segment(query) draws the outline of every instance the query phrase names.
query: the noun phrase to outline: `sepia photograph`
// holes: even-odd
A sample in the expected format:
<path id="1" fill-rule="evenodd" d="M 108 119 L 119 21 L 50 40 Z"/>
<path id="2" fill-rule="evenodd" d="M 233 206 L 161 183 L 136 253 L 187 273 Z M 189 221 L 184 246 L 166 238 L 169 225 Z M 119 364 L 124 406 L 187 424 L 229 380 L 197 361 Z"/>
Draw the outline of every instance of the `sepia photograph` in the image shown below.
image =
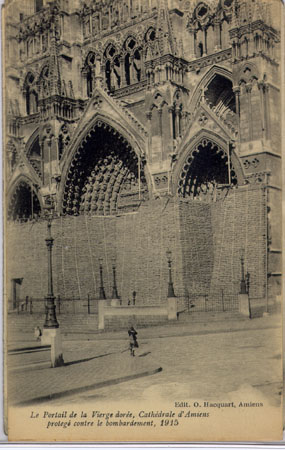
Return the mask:
<path id="1" fill-rule="evenodd" d="M 282 127 L 282 27 L 283 5 L 281 0 L 5 0 L 2 10 L 2 54 L 4 253 L 4 364 L 5 430 L 10 441 L 49 442 L 184 442 L 207 441 L 282 441 L 283 419 L 282 286 Z"/>

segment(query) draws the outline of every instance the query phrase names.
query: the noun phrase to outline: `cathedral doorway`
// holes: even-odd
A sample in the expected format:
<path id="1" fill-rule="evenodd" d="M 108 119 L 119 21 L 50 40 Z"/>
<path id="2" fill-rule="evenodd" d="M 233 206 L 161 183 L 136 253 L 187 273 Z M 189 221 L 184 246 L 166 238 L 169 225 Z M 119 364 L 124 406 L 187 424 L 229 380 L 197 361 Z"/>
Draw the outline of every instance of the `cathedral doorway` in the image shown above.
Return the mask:
<path id="1" fill-rule="evenodd" d="M 148 190 L 143 165 L 141 160 L 123 136 L 112 127 L 98 120 L 95 126 L 78 149 L 71 163 L 65 183 L 65 188 L 63 198 L 63 213 L 69 215 L 89 214 L 94 215 L 115 215 L 119 213 L 135 211 L 143 200 L 148 199 Z"/>
<path id="2" fill-rule="evenodd" d="M 188 198 L 201 201 L 208 202 L 214 201 L 224 193 L 231 187 L 237 185 L 237 177 L 232 165 L 228 166 L 228 152 L 211 140 L 204 138 L 197 144 L 187 157 L 180 175 L 180 179 L 178 183 L 178 195 L 184 198 Z"/>

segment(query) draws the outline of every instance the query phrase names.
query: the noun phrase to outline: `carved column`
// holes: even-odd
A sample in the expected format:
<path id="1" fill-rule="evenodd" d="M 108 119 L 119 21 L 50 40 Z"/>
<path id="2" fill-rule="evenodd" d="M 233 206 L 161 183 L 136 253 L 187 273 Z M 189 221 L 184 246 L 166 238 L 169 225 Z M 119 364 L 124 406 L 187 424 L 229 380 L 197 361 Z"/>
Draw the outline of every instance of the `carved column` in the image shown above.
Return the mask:
<path id="1" fill-rule="evenodd" d="M 148 152 L 150 164 L 152 161 L 152 150 L 151 146 L 152 142 L 151 125 L 151 122 L 152 114 L 153 113 L 149 112 L 146 114 L 147 120 L 148 138 Z"/>
<path id="2" fill-rule="evenodd" d="M 221 49 L 221 37 L 220 26 L 220 22 L 218 21 L 214 21 L 214 47 L 216 51 L 220 51 Z"/>
<path id="3" fill-rule="evenodd" d="M 110 66 L 110 85 L 111 91 L 114 86 L 115 88 L 114 77 L 115 79 L 114 68 L 114 63 L 111 63 Z"/>
<path id="4" fill-rule="evenodd" d="M 203 44 L 204 48 L 203 55 L 201 56 L 206 56 L 207 54 L 207 34 L 206 27 L 203 27 Z"/>
<path id="5" fill-rule="evenodd" d="M 267 128 L 266 117 L 264 91 L 265 89 L 264 82 L 262 81 L 258 83 L 258 87 L 260 94 L 261 113 L 262 127 L 262 137 L 263 139 L 266 138 L 267 132 Z"/>
<path id="6" fill-rule="evenodd" d="M 133 55 L 131 56 L 130 57 L 130 64 L 129 68 L 130 72 L 130 84 L 132 84 L 136 82 L 135 77 L 134 59 L 134 55 Z"/>
<path id="7" fill-rule="evenodd" d="M 235 98 L 236 112 L 238 120 L 238 131 L 239 143 L 240 141 L 240 89 L 237 85 L 237 87 L 233 87 L 234 95 L 235 93 Z"/>
<path id="8" fill-rule="evenodd" d="M 266 137 L 266 139 L 270 140 L 271 136 L 270 127 L 270 111 L 269 92 L 269 85 L 266 83 L 264 83 L 264 92 L 265 118 Z"/>
<path id="9" fill-rule="evenodd" d="M 249 140 L 252 140 L 252 108 L 251 99 L 252 83 L 247 83 L 246 86 L 247 99 L 248 107 L 249 121 L 248 119 L 249 131 Z"/>
<path id="10" fill-rule="evenodd" d="M 160 143 L 161 149 L 161 161 L 163 161 L 163 155 L 164 151 L 163 144 L 163 140 L 162 135 L 163 137 L 162 120 L 162 115 L 163 111 L 162 108 L 159 108 L 158 110 L 159 128 Z"/>
<path id="11" fill-rule="evenodd" d="M 39 142 L 40 148 L 41 164 L 41 169 L 42 175 L 43 185 L 45 184 L 44 167 L 44 143 L 42 139 Z"/>
<path id="12" fill-rule="evenodd" d="M 173 139 L 174 139 L 174 135 L 173 122 L 173 109 L 171 106 L 168 110 L 170 122 L 170 134 L 172 138 Z"/>

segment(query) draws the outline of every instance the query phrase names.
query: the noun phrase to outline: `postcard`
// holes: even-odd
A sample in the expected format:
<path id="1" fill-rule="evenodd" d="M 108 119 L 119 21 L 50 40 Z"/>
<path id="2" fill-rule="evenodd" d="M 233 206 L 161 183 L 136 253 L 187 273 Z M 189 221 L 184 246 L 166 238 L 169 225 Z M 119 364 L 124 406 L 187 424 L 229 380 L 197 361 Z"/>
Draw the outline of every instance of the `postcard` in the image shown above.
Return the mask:
<path id="1" fill-rule="evenodd" d="M 10 441 L 177 442 L 204 441 L 274 441 L 282 439 L 283 420 L 281 234 L 281 31 L 282 3 L 277 0 L 5 0 L 2 17 L 4 148 L 5 378 L 5 410 L 6 430 Z"/>

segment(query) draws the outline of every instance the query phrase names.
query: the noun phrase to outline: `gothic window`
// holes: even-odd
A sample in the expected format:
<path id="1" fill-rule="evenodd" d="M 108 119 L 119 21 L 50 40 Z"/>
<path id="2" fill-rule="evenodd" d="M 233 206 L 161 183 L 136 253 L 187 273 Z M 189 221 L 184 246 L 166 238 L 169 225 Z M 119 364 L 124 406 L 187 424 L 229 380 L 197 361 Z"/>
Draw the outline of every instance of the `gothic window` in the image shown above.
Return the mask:
<path id="1" fill-rule="evenodd" d="M 46 52 L 49 45 L 49 34 L 48 32 L 41 34 L 41 46 L 42 52 Z"/>
<path id="2" fill-rule="evenodd" d="M 130 56 L 128 53 L 125 57 L 125 80 L 127 85 L 130 85 Z"/>
<path id="3" fill-rule="evenodd" d="M 8 218 L 11 220 L 25 222 L 29 220 L 34 219 L 39 217 L 41 213 L 41 208 L 39 200 L 33 186 L 27 181 L 20 181 L 15 189 L 13 194 L 10 200 L 8 210 Z"/>
<path id="4" fill-rule="evenodd" d="M 95 64 L 96 58 L 94 53 L 90 52 L 87 57 L 85 62 L 86 82 L 86 88 L 87 96 L 91 98 L 93 91 L 93 84 L 94 84 L 93 80 L 94 76 Z"/>
<path id="5" fill-rule="evenodd" d="M 111 90 L 111 65 L 109 60 L 107 60 L 105 69 L 106 81 L 107 86 L 109 91 Z"/>
<path id="6" fill-rule="evenodd" d="M 141 60 L 142 50 L 137 44 L 133 37 L 127 39 L 125 46 L 126 51 L 124 63 L 125 69 L 125 78 L 126 86 L 141 81 L 142 75 L 142 65 Z"/>
<path id="7" fill-rule="evenodd" d="M 227 78 L 221 75 L 217 74 L 207 86 L 204 92 L 205 99 L 208 104 L 218 116 L 230 123 L 233 128 L 237 128 L 237 120 L 235 99 L 235 95 L 233 89 L 232 82 Z"/>
<path id="8" fill-rule="evenodd" d="M 111 43 L 107 48 L 104 55 L 105 57 L 105 77 L 107 86 L 110 91 L 117 89 L 121 86 L 121 68 L 120 59 L 116 49 Z"/>
<path id="9" fill-rule="evenodd" d="M 237 184 L 237 177 L 230 161 L 230 172 L 228 166 L 228 157 L 225 151 L 213 142 L 205 138 L 198 144 L 186 160 L 180 176 L 180 180 L 178 186 L 178 192 L 179 196 L 209 203 L 213 201 L 221 195 L 226 195 L 226 188 L 231 185 L 233 186 Z"/>
<path id="10" fill-rule="evenodd" d="M 36 12 L 40 11 L 43 7 L 43 0 L 35 0 L 35 12 Z"/>
<path id="11" fill-rule="evenodd" d="M 203 43 L 201 41 L 198 45 L 198 56 L 201 57 L 203 56 L 204 51 L 203 47 Z"/>
<path id="12" fill-rule="evenodd" d="M 38 109 L 38 95 L 36 91 L 35 82 L 35 78 L 33 74 L 32 73 L 28 73 L 25 83 L 25 87 L 26 107 L 26 114 L 28 115 L 36 113 Z"/>
<path id="13" fill-rule="evenodd" d="M 150 28 L 147 32 L 145 36 L 146 43 L 147 42 L 153 42 L 155 39 L 155 30 L 152 28 Z"/>
<path id="14" fill-rule="evenodd" d="M 34 169 L 37 174 L 41 179 L 42 175 L 42 158 L 39 137 L 37 137 L 31 146 L 27 153 L 27 157 L 31 165 Z"/>
<path id="15" fill-rule="evenodd" d="M 33 43 L 32 39 L 28 39 L 26 43 L 26 48 L 27 56 L 28 58 L 32 56 L 33 52 Z"/>
<path id="16" fill-rule="evenodd" d="M 140 50 L 136 50 L 134 54 L 134 60 L 135 76 L 138 82 L 141 80 L 141 55 L 139 51 Z"/>
<path id="17" fill-rule="evenodd" d="M 114 60 L 114 75 L 115 87 L 119 88 L 121 85 L 120 67 L 120 61 L 118 57 L 117 56 Z"/>
<path id="18" fill-rule="evenodd" d="M 45 66 L 42 71 L 40 76 L 39 83 L 40 92 L 43 97 L 47 97 L 49 94 L 50 90 L 49 71 L 49 67 L 47 66 Z"/>

